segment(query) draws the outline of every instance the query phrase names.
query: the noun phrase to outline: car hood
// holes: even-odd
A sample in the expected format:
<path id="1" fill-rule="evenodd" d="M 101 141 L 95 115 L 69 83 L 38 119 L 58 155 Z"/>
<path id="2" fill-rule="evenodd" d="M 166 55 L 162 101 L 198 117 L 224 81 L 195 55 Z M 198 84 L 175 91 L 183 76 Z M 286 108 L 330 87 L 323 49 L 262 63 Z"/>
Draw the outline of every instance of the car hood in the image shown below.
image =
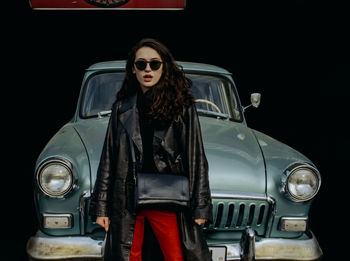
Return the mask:
<path id="1" fill-rule="evenodd" d="M 201 126 L 205 150 L 209 165 L 209 174 L 211 190 L 216 192 L 221 191 L 229 191 L 251 193 L 265 193 L 265 173 L 264 160 L 259 145 L 253 132 L 246 126 L 239 123 L 204 117 L 201 117 Z"/>
<path id="2" fill-rule="evenodd" d="M 231 191 L 238 192 L 265 193 L 265 175 L 264 160 L 262 156 L 260 148 L 252 131 L 243 124 L 206 117 L 200 117 L 201 126 L 205 150 L 209 165 L 209 174 L 211 190 L 217 192 L 226 192 Z M 86 150 L 88 154 L 90 163 L 92 184 L 95 182 L 96 175 L 108 122 L 108 117 L 101 119 L 94 118 L 86 120 L 82 120 L 76 123 L 75 128 L 85 145 Z"/>

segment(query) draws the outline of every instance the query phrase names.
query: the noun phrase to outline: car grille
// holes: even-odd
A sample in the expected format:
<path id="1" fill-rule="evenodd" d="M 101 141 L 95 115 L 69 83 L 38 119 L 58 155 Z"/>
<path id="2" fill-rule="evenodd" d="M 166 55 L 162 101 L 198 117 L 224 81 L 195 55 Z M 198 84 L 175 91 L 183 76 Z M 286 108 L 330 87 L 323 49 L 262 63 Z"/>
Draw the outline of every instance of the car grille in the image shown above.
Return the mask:
<path id="1" fill-rule="evenodd" d="M 251 227 L 259 235 L 265 235 L 269 222 L 274 214 L 275 203 L 273 199 L 263 194 L 230 193 L 214 192 L 212 190 L 213 216 L 213 223 L 205 226 L 203 229 L 209 231 L 215 232 L 228 231 L 242 231 L 246 229 L 246 227 Z M 90 201 L 90 193 L 82 195 L 80 203 L 81 223 L 82 234 L 86 233 L 90 233 L 100 227 L 92 222 L 91 218 L 88 214 L 88 210 Z"/>
<path id="2" fill-rule="evenodd" d="M 269 203 L 265 197 L 250 197 L 246 195 L 246 199 L 241 194 L 235 199 L 235 195 L 217 198 L 212 194 L 213 212 L 213 224 L 207 225 L 204 229 L 208 230 L 223 231 L 238 231 L 243 230 L 248 226 L 255 230 L 258 235 L 262 235 L 265 234 L 267 220 L 269 216 L 270 208 L 271 208 Z"/>

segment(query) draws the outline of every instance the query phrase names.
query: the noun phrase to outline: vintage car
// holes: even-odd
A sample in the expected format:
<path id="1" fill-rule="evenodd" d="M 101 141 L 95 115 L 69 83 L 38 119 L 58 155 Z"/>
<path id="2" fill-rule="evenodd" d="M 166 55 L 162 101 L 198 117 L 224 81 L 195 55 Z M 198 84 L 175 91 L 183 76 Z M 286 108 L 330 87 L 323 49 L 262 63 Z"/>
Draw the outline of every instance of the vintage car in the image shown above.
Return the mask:
<path id="1" fill-rule="evenodd" d="M 290 260 L 318 260 L 322 255 L 322 251 L 315 236 L 308 228 L 310 206 L 321 185 L 320 173 L 310 160 L 295 150 L 262 133 L 247 127 L 244 112 L 246 108 L 242 107 L 231 73 L 220 67 L 198 63 L 178 62 L 192 82 L 191 91 L 196 99 L 196 105 L 201 125 L 205 150 L 209 165 L 209 174 L 213 206 L 214 223 L 202 227 L 211 250 L 213 260 Z M 27 241 L 27 254 L 31 260 L 67 259 L 84 260 L 91 258 L 103 258 L 105 231 L 93 222 L 88 213 L 90 196 L 93 189 L 111 107 L 124 79 L 125 61 L 111 61 L 94 64 L 86 70 L 76 111 L 71 121 L 62 127 L 48 143 L 38 158 L 35 173 L 35 202 L 39 227 L 38 232 Z M 260 102 L 260 94 L 251 94 L 252 106 L 257 107 Z"/>

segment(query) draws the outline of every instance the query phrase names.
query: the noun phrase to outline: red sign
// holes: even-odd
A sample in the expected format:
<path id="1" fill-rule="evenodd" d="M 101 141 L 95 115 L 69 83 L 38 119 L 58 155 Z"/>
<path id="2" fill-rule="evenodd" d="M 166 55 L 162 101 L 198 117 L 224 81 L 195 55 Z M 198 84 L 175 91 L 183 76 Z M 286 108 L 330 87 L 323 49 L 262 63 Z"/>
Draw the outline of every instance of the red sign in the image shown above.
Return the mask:
<path id="1" fill-rule="evenodd" d="M 126 10 L 135 9 L 156 9 L 166 9 L 164 10 L 178 9 L 180 10 L 185 8 L 186 0 L 30 0 L 31 7 L 34 9 L 122 9 Z"/>

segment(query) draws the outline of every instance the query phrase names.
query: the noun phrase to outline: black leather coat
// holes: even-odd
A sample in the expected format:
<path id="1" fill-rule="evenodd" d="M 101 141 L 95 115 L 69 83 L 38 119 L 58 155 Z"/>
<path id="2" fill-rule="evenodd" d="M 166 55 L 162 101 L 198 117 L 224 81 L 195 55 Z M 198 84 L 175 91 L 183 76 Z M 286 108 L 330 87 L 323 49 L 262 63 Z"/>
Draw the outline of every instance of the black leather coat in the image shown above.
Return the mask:
<path id="1" fill-rule="evenodd" d="M 115 103 L 113 107 L 98 170 L 97 177 L 91 200 L 90 215 L 95 216 L 108 216 L 111 220 L 109 232 L 111 239 L 106 250 L 112 253 L 112 260 L 119 261 L 128 261 L 132 242 L 135 220 L 135 213 L 133 207 L 133 187 L 130 182 L 132 178 L 129 136 L 132 138 L 134 145 L 138 164 L 141 166 L 143 161 L 142 142 L 139 123 L 139 114 L 136 104 L 137 94 L 121 103 Z M 155 130 L 153 140 L 153 153 L 154 161 L 159 173 L 184 173 L 189 176 L 190 186 L 191 207 L 189 211 L 178 212 L 178 222 L 185 261 L 202 261 L 211 260 L 206 242 L 201 229 L 193 220 L 197 218 L 205 218 L 212 222 L 212 207 L 208 177 L 208 163 L 204 152 L 199 122 L 195 106 L 193 105 L 184 109 L 183 116 L 171 122 L 169 126 L 160 130 Z M 154 250 L 144 254 L 144 260 L 157 260 Z M 143 242 L 150 242 L 148 239 Z"/>

